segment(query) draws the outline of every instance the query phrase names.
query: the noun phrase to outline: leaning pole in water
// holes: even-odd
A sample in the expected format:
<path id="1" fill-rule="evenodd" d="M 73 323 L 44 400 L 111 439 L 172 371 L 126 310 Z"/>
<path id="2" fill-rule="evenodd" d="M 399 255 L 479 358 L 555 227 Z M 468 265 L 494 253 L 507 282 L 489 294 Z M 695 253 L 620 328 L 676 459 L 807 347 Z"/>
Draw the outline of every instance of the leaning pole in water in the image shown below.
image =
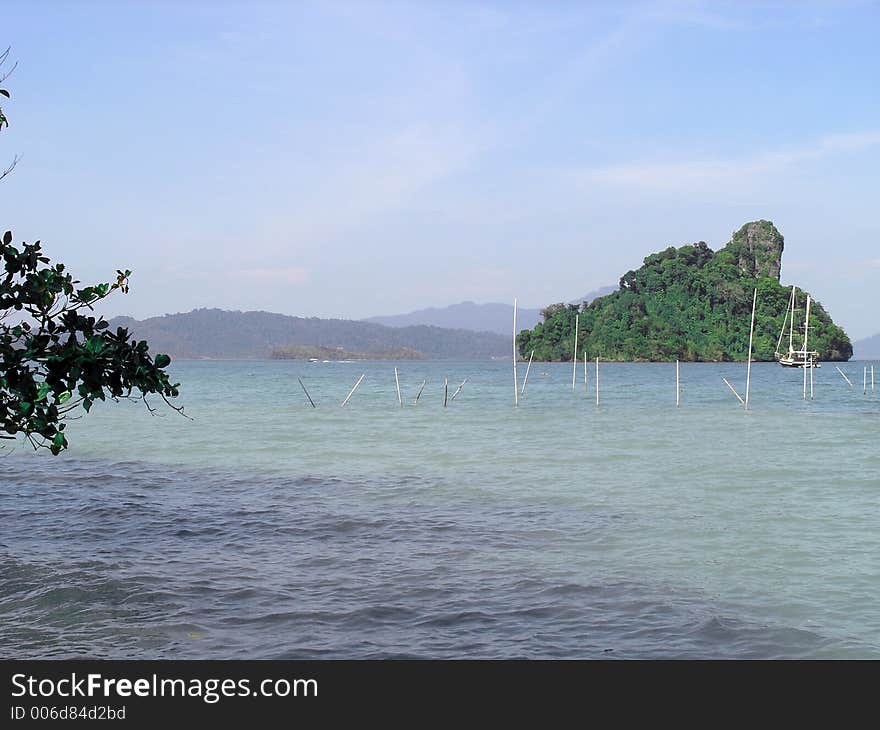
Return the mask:
<path id="1" fill-rule="evenodd" d="M 362 374 L 349 393 L 345 400 L 341 403 L 341 407 L 344 407 L 348 403 L 355 391 L 358 387 L 364 378 L 366 374 Z"/>
<path id="2" fill-rule="evenodd" d="M 313 408 L 316 408 L 315 404 L 306 388 L 303 383 L 301 379 L 302 378 L 298 378 L 298 381 L 306 395 L 310 403 Z"/>
<path id="3" fill-rule="evenodd" d="M 753 334 L 754 330 L 755 314 L 756 307 L 757 289 L 755 288 L 753 296 L 753 304 L 751 316 L 748 357 L 747 372 L 747 378 L 744 403 L 744 410 L 748 410 L 750 391 L 750 377 L 752 358 Z"/>
<path id="4" fill-rule="evenodd" d="M 722 376 L 722 379 L 727 386 L 735 396 L 739 400 L 741 404 L 744 404 L 744 400 L 738 393 L 728 380 Z"/>
<path id="5" fill-rule="evenodd" d="M 524 395 L 524 392 L 527 382 L 534 353 L 534 348 L 531 352 L 526 372 L 522 386 L 520 393 Z"/>

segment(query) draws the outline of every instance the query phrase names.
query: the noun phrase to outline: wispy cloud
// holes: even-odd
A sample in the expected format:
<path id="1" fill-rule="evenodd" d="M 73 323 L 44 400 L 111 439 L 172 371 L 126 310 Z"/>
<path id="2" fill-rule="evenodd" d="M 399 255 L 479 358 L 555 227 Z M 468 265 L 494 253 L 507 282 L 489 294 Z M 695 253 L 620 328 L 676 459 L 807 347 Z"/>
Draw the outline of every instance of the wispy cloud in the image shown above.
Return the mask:
<path id="1" fill-rule="evenodd" d="M 304 268 L 296 267 L 264 268 L 252 268 L 234 269 L 223 273 L 227 279 L 250 284 L 302 284 L 309 278 L 309 270 Z"/>
<path id="2" fill-rule="evenodd" d="M 366 142 L 345 159 L 330 161 L 323 170 L 308 171 L 300 176 L 309 176 L 311 184 L 305 195 L 292 198 L 283 217 L 276 217 L 265 226 L 279 242 L 276 246 L 284 250 L 314 248 L 350 231 L 370 225 L 376 216 L 402 208 L 426 187 L 462 169 L 478 151 L 480 142 L 476 135 L 468 137 L 448 128 L 423 125 L 406 128 L 381 139 Z"/>
<path id="3" fill-rule="evenodd" d="M 828 27 L 838 22 L 840 13 L 869 5 L 872 0 L 810 0 L 793 3 L 782 3 L 771 0 L 737 0 L 733 2 L 719 2 L 715 0 L 662 0 L 639 6 L 636 13 L 640 20 L 648 22 L 694 26 L 711 30 L 726 31 L 756 31 L 780 28 L 802 27 L 811 29 Z"/>
<path id="4" fill-rule="evenodd" d="M 598 185 L 668 192 L 706 191 L 715 192 L 719 189 L 739 188 L 752 185 L 768 176 L 782 172 L 803 163 L 845 153 L 866 149 L 880 145 L 880 129 L 857 133 L 830 134 L 810 144 L 743 157 L 713 158 L 665 162 L 629 162 L 579 170 L 573 175 L 581 185 Z"/>
<path id="5" fill-rule="evenodd" d="M 252 285 L 301 284 L 308 281 L 311 273 L 308 268 L 295 266 L 261 267 L 224 262 L 221 266 L 215 261 L 201 267 L 191 265 L 185 268 L 175 267 L 166 267 L 162 269 L 163 276 L 191 282 L 210 282 L 217 285 L 242 284 Z"/>

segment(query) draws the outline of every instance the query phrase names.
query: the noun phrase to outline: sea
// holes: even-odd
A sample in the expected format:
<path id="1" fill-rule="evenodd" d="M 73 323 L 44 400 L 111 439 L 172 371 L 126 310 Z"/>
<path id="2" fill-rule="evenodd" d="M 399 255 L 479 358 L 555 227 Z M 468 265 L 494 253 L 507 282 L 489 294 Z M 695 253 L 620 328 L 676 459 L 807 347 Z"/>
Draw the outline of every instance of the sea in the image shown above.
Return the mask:
<path id="1" fill-rule="evenodd" d="M 681 363 L 678 407 L 675 363 L 600 363 L 578 363 L 531 363 L 519 362 L 516 384 L 511 360 L 490 362 L 426 362 L 179 361 L 171 364 L 186 417 L 153 400 L 154 414 L 138 402 L 101 403 L 68 425 L 69 451 L 57 457 L 12 440 L 0 454 L 0 656 L 7 658 L 201 659 L 422 658 L 624 658 L 819 659 L 880 658 L 880 390 L 870 386 L 870 361 L 839 364 L 852 388 L 830 362 L 818 369 L 804 399 L 803 371 L 760 362 L 751 367 L 748 411 L 723 381 L 745 396 L 747 365 Z M 363 379 L 344 408 L 341 404 L 361 375 Z"/>

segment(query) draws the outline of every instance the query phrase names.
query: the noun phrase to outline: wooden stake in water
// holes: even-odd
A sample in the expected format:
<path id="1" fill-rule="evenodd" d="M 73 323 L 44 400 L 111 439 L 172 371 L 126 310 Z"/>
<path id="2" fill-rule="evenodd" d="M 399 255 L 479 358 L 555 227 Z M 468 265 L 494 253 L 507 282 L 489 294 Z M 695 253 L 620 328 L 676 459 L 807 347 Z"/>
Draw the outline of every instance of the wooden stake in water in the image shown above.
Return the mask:
<path id="1" fill-rule="evenodd" d="M 596 360 L 596 374 L 595 378 L 596 386 L 596 404 L 598 408 L 600 401 L 599 383 L 600 385 L 599 376 L 599 358 L 597 355 Z"/>
<path id="2" fill-rule="evenodd" d="M 448 393 L 448 375 L 444 380 L 444 402 L 443 404 L 444 408 L 447 407 Z"/>
<path id="3" fill-rule="evenodd" d="M 755 287 L 753 297 L 753 304 L 751 316 L 748 357 L 747 372 L 747 380 L 745 394 L 744 407 L 746 411 L 748 409 L 750 390 L 750 375 L 752 359 L 752 350 L 755 315 L 757 293 L 757 289 Z"/>
<path id="4" fill-rule="evenodd" d="M 866 395 L 867 389 L 867 366 L 864 367 L 863 378 L 863 395 Z"/>
<path id="5" fill-rule="evenodd" d="M 402 407 L 402 401 L 397 367 L 395 367 L 394 370 L 395 379 L 399 404 L 400 407 Z"/>
<path id="6" fill-rule="evenodd" d="M 837 370 L 843 377 L 848 384 L 850 388 L 854 387 L 852 383 L 846 375 L 839 367 L 840 366 L 835 366 Z"/>
<path id="7" fill-rule="evenodd" d="M 298 377 L 298 381 L 306 395 L 310 403 L 313 408 L 316 408 L 315 404 L 308 392 L 301 379 L 299 378 Z"/>
<path id="8" fill-rule="evenodd" d="M 577 348 L 578 335 L 579 327 L 579 314 L 576 314 L 576 324 L 574 337 L 573 350 L 573 364 L 572 385 L 572 389 L 575 390 L 577 361 L 579 361 L 576 354 Z"/>
<path id="9" fill-rule="evenodd" d="M 741 396 L 737 392 L 733 386 L 729 382 L 726 378 L 722 377 L 722 379 L 731 391 L 736 397 L 740 402 L 742 404 L 746 403 Z"/>
<path id="10" fill-rule="evenodd" d="M 534 353 L 534 348 L 531 352 L 528 364 L 526 373 L 524 379 L 521 390 L 521 394 L 523 394 L 526 386 Z"/>
<path id="11" fill-rule="evenodd" d="M 872 393 L 874 390 L 874 365 L 872 365 L 871 368 L 871 385 Z"/>
<path id="12" fill-rule="evenodd" d="M 455 391 L 450 400 L 450 401 L 454 401 L 455 398 L 461 391 L 464 385 L 467 381 L 467 378 L 465 378 Z"/>
<path id="13" fill-rule="evenodd" d="M 810 359 L 810 369 L 809 367 L 810 375 L 810 399 L 813 400 L 814 398 L 814 360 L 811 354 Z"/>
<path id="14" fill-rule="evenodd" d="M 415 404 L 417 404 L 424 388 L 427 380 L 423 380 L 423 382 L 420 387 L 415 400 Z"/>
<path id="15" fill-rule="evenodd" d="M 343 402 L 342 401 L 341 407 L 344 407 L 349 401 L 353 394 L 364 378 L 366 374 L 362 374 L 351 390 L 350 392 Z"/>
<path id="16" fill-rule="evenodd" d="M 676 408 L 680 407 L 680 365 L 678 360 L 676 360 Z"/>
<path id="17" fill-rule="evenodd" d="M 517 309 L 517 301 L 516 297 L 514 301 L 513 322 L 513 365 L 514 387 L 515 407 L 518 407 L 518 393 L 519 387 L 517 371 L 517 350 L 516 341 Z"/>
<path id="18" fill-rule="evenodd" d="M 806 301 L 805 331 L 804 346 L 804 358 L 808 357 L 807 356 L 808 338 L 809 318 L 811 299 L 810 295 L 808 293 Z M 805 358 L 803 365 L 804 369 L 803 396 L 803 399 L 806 400 L 807 385 L 807 369 L 808 365 Z M 812 368 L 812 359 L 811 357 L 809 367 Z M 812 378 L 812 369 L 810 375 Z"/>

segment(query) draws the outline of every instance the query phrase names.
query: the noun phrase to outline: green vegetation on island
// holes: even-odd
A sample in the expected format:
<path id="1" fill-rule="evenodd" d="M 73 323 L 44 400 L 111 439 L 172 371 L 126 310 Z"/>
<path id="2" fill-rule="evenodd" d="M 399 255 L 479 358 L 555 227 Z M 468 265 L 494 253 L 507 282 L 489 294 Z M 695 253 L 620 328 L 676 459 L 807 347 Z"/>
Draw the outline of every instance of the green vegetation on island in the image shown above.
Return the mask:
<path id="1" fill-rule="evenodd" d="M 334 348 L 302 345 L 298 346 L 294 345 L 274 349 L 270 355 L 270 359 L 285 360 L 308 360 L 312 359 L 336 361 L 341 360 L 420 360 L 425 359 L 425 354 L 409 348 L 403 348 L 374 352 L 353 352 L 340 348 Z"/>
<path id="2" fill-rule="evenodd" d="M 742 225 L 725 247 L 714 253 L 704 242 L 663 250 L 644 259 L 644 266 L 621 277 L 619 290 L 583 306 L 554 304 L 541 311 L 545 321 L 518 334 L 517 346 L 524 359 L 534 350 L 535 359 L 549 361 L 571 361 L 574 350 L 575 319 L 579 315 L 577 355 L 616 361 L 735 361 L 747 359 L 753 290 L 758 289 L 754 342 L 754 359 L 772 362 L 792 288 L 779 283 L 784 238 L 771 222 L 763 220 Z M 846 333 L 833 322 L 820 303 L 813 300 L 810 312 L 809 349 L 819 351 L 821 359 L 843 361 L 852 357 L 852 346 Z M 805 292 L 798 288 L 798 310 L 795 321 L 795 348 L 803 344 L 797 328 L 803 324 Z"/>

